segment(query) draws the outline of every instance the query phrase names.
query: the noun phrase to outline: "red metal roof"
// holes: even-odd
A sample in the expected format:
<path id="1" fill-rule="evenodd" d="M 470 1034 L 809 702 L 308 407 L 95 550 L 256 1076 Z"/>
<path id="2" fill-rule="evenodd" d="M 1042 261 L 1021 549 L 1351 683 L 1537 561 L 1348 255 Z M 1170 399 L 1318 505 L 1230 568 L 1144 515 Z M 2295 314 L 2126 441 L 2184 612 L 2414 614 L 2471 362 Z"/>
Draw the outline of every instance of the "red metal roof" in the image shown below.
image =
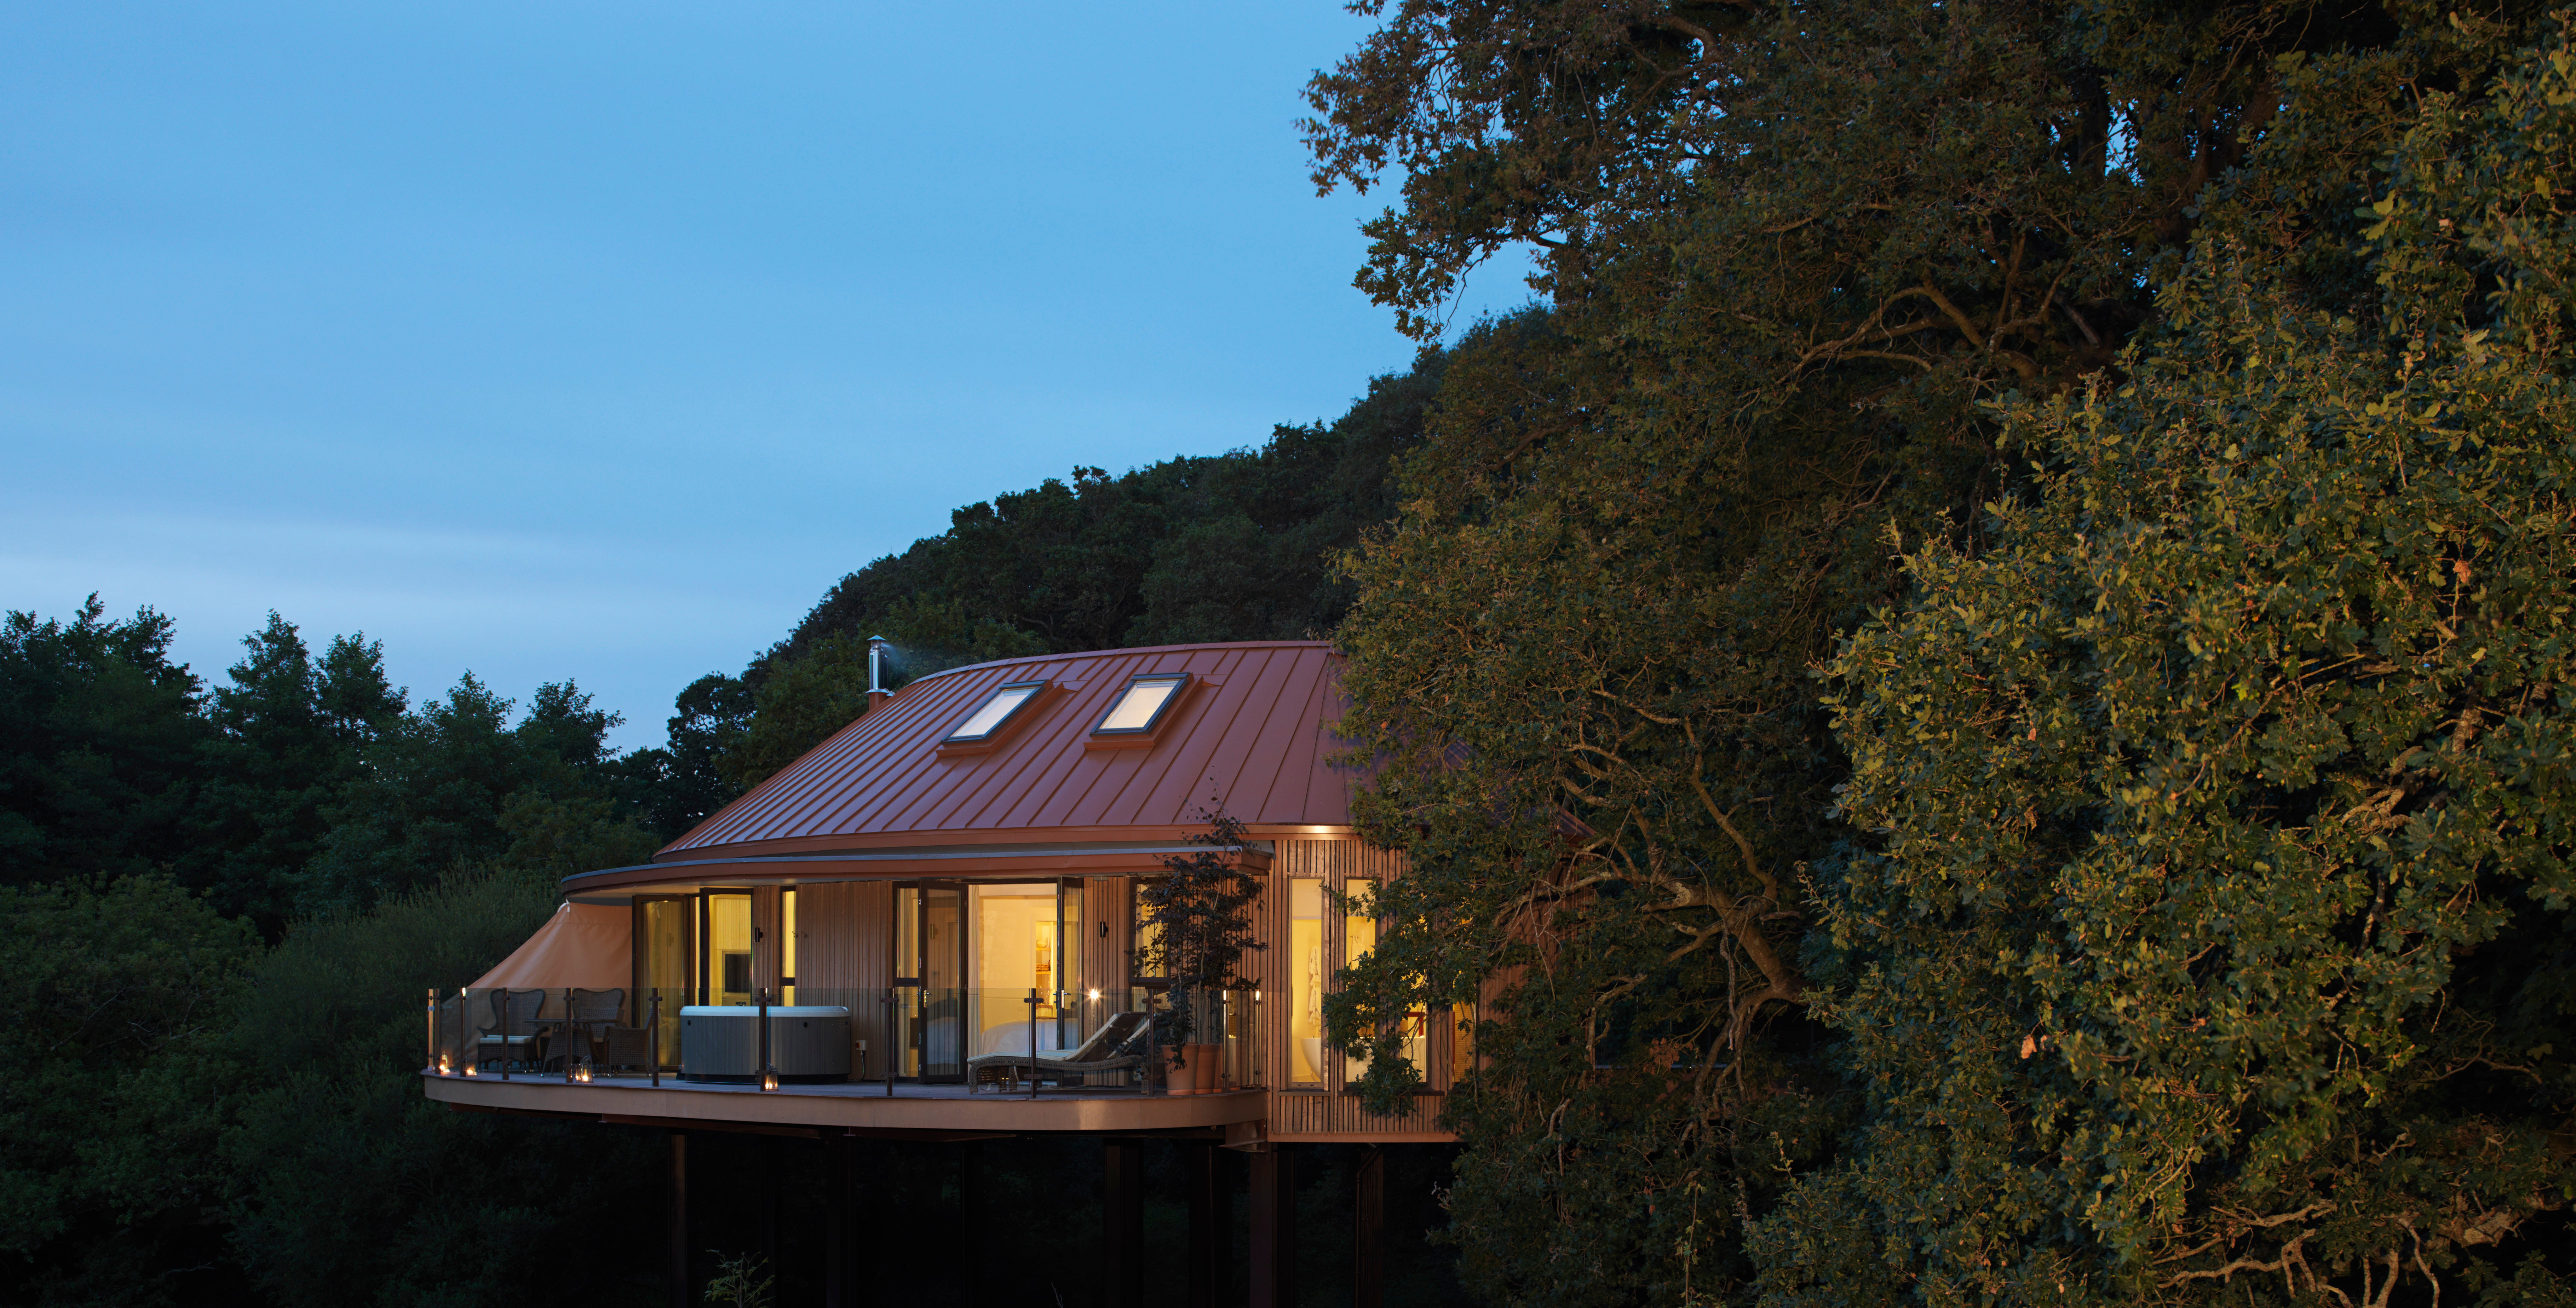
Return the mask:
<path id="1" fill-rule="evenodd" d="M 1217 800 L 1257 835 L 1326 834 L 1311 828 L 1348 828 L 1350 774 L 1328 763 L 1342 743 L 1331 733 L 1343 710 L 1338 659 L 1325 642 L 1262 642 L 1147 648 L 1027 658 L 970 666 L 919 679 L 658 853 L 657 861 L 850 849 L 1052 841 L 1172 840 L 1206 829 L 1197 813 Z M 1133 675 L 1190 672 L 1195 682 L 1147 748 L 1086 748 L 1092 730 Z M 997 686 L 1042 678 L 1062 688 L 991 752 L 942 758 L 939 745 Z"/>

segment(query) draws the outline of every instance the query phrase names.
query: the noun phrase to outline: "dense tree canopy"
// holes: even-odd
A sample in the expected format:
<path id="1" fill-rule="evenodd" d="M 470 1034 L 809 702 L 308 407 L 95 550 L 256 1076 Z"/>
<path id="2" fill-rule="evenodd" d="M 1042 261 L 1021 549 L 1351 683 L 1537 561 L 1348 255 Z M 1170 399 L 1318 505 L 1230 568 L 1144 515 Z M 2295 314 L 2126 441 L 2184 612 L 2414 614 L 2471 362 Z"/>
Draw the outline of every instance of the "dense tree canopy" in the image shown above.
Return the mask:
<path id="1" fill-rule="evenodd" d="M 1858 878 L 1939 799 L 1891 778 L 1863 808 L 1853 762 L 1876 718 L 1831 717 L 1819 694 L 1858 675 L 1836 648 L 1925 581 L 1923 558 L 1983 560 L 2015 520 L 1989 507 L 2085 493 L 2058 472 L 2033 472 L 2031 405 L 2118 382 L 2183 324 L 2174 287 L 2265 281 L 2275 302 L 2354 320 L 2396 378 L 2429 366 L 2413 336 L 2444 315 L 2483 325 L 2499 252 L 2552 231 L 2535 163 L 2512 221 L 2440 229 L 2410 252 L 2365 245 L 2395 211 L 2468 217 L 2456 180 L 2397 185 L 2399 142 L 2485 93 L 2545 27 L 2510 10 L 2473 20 L 2400 6 L 1543 5 L 1390 3 L 1379 31 L 1312 87 L 1318 183 L 1364 183 L 1400 167 L 1403 202 L 1377 221 L 1363 285 L 1422 328 L 1461 269 L 1508 241 L 1537 243 L 1547 308 L 1476 331 L 1456 348 L 1424 439 L 1401 466 L 1402 517 L 1349 561 L 1360 595 L 1341 633 L 1378 782 L 1362 806 L 1368 831 L 1411 852 L 1415 872 L 1381 892 L 1394 921 L 1336 1006 L 1336 1032 L 1356 1048 L 1408 1008 L 1484 999 L 1483 1070 L 1448 1110 L 1469 1145 L 1450 1204 L 1473 1286 L 1496 1303 L 1625 1304 L 1764 1291 L 1823 1302 L 2045 1297 L 2066 1293 L 2242 1294 L 2245 1277 L 2187 1275 L 2283 1247 L 2251 1234 L 2286 1191 L 2229 1190 L 2210 1143 L 2170 1156 L 2135 1217 L 2112 1217 L 2094 1183 L 2148 1159 L 2103 1160 L 2185 1095 L 2139 1104 L 2099 1087 L 2024 1109 L 1979 1098 L 1966 1059 L 2035 1077 L 2017 1029 L 2005 1040 L 1965 1007 L 2009 934 L 1978 934 L 1910 859 Z M 2474 1164 L 2429 1148 L 2395 1163 L 2422 1202 L 2518 1221 L 2553 1192 L 2533 1134 Z M 2486 982 L 2417 981 L 2352 1014 L 2394 1059 L 2398 1025 L 2449 1012 L 2462 1058 L 2511 1005 Z M 2205 388 L 2162 403 L 2219 415 L 2198 452 L 2254 448 L 2272 413 L 2216 343 L 2166 354 Z M 1904 736 L 1968 803 L 1938 814 L 1947 877 L 1993 847 L 2008 808 L 1937 738 Z M 2550 1121 L 2559 1093 L 2490 1069 L 2420 1112 L 2464 1143 L 2488 1120 Z M 1926 665 L 1928 634 L 1891 662 L 1888 713 L 1987 723 L 1977 676 Z M 2242 1127 L 2283 1169 L 2325 1186 L 2321 1153 L 2405 1136 L 2399 1118 L 2335 1135 L 2321 1108 L 2270 1135 Z M 2226 845 L 2200 850 L 2216 895 L 2318 873 Z M 1986 583 L 1976 622 L 2022 623 L 2065 553 Z M 2365 1289 L 2357 1259 L 2393 1222 L 2383 1204 L 2292 1296 Z M 2034 933 L 2067 932 L 2074 909 L 2026 886 L 1989 910 Z M 2301 1064 L 2290 1030 L 2266 1019 L 2223 1038 L 2273 1044 L 2194 1056 Z M 2503 973 L 2563 950 L 2547 918 L 2494 938 Z M 2314 985 L 2278 942 L 2249 946 L 2247 987 Z M 2523 112 L 2495 148 L 2546 156 L 2557 128 Z M 1411 1080 L 1386 1035 L 1367 1087 L 1380 1104 Z M 2126 1063 L 2069 1064 L 2061 1043 L 2050 1075 L 2126 1078 Z M 2427 513 L 2431 491 L 2401 484 L 2386 513 Z M 2145 529 L 2104 509 L 2095 550 Z M 2564 853 L 2521 818 L 2522 859 Z M 2549 348 L 2504 364 L 2549 386 Z M 2063 459 L 2113 426 L 2098 421 L 2051 447 Z M 2286 489 L 2326 471 L 2302 457 L 2277 474 Z M 2034 1160 L 2095 1149 L 2049 1182 Z M 2457 1292 L 2480 1274 L 2425 1254 Z M 2106 970 L 2086 1003 L 2128 1003 Z M 2526 606 L 2502 621 L 2547 631 L 2548 613 Z M 2208 515 L 2190 529 L 2232 537 L 2239 520 Z M 2073 877 L 2034 850 L 2032 877 Z M 2182 1267 L 2153 1260 L 2216 1238 Z M 2527 996 L 2510 1022 L 2546 1028 Z"/>
<path id="2" fill-rule="evenodd" d="M 0 1248 L 28 1300 L 169 1302 L 192 1286 L 139 1268 L 230 1263 L 282 1302 L 487 1297 L 552 1276 L 547 1249 L 618 1221 L 640 1153 L 427 1110 L 406 1087 L 418 988 L 468 975 L 525 935 L 563 874 L 639 859 L 865 711 L 866 638 L 894 641 L 893 683 L 967 661 L 1122 645 L 1333 635 L 1349 654 L 1364 829 L 1412 860 L 1376 897 L 1384 928 L 1327 1008 L 1376 1108 L 1417 1087 L 1396 1032 L 1416 1009 L 1468 1014 L 1480 1064 L 1443 1102 L 1466 1147 L 1445 1205 L 1470 1287 L 1496 1305 L 2564 1302 L 2576 1091 L 2569 634 L 2576 614 L 2565 283 L 2576 263 L 2576 43 L 2563 16 L 2515 3 L 2456 13 L 2408 3 L 1819 4 L 1386 0 L 1376 32 L 1309 87 L 1317 184 L 1397 187 L 1358 282 L 1429 342 L 1463 273 L 1508 245 L 1535 247 L 1541 302 L 1431 346 L 1331 423 L 1280 427 L 1260 447 L 1072 476 L 957 510 L 949 530 L 851 573 L 749 667 L 683 689 L 662 748 L 614 754 L 608 715 L 567 679 L 516 706 L 471 678 L 414 706 L 361 636 L 312 650 L 275 615 L 215 687 L 170 660 L 166 618 L 8 614 L 0 640 L 0 971 L 21 1010 L 0 1034 Z M 460 1157 L 542 1200 L 429 1203 Z M 74 1099 L 116 1125 L 84 1136 Z"/>

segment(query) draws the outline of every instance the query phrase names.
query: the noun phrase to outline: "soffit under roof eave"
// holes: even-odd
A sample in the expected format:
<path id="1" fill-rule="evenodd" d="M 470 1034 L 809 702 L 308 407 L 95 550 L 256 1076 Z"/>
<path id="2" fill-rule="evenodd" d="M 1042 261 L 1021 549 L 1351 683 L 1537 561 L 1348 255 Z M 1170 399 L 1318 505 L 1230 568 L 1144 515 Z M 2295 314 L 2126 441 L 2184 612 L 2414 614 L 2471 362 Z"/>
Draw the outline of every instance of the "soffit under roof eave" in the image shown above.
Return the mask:
<path id="1" fill-rule="evenodd" d="M 789 885 L 835 881 L 947 879 L 1000 880 L 1023 877 L 1146 875 L 1161 871 L 1166 859 L 1197 852 L 1205 847 L 1174 842 L 1120 846 L 1029 847 L 849 852 L 758 857 L 723 857 L 609 869 L 565 878 L 561 883 L 567 899 L 627 899 L 638 893 L 676 892 L 712 886 Z M 1265 873 L 1271 865 L 1271 851 L 1254 845 L 1233 848 L 1248 870 Z"/>

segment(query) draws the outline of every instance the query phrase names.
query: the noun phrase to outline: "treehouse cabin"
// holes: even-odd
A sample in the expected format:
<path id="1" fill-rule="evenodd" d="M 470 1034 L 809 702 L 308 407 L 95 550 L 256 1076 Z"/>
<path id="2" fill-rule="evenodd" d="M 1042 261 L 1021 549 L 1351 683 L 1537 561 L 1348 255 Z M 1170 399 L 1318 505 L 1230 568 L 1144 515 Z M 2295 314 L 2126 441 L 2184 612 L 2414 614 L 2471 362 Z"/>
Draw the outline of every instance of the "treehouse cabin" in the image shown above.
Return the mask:
<path id="1" fill-rule="evenodd" d="M 567 1114 L 641 1124 L 935 1139 L 1046 1132 L 1175 1134 L 1257 1151 L 1274 1141 L 1439 1141 L 1438 1100 L 1467 1049 L 1454 1015 L 1413 1015 L 1403 1045 L 1429 1085 L 1400 1116 L 1371 1116 L 1345 1088 L 1365 1069 L 1323 1040 L 1322 1003 L 1339 967 L 1372 947 L 1378 925 L 1363 909 L 1374 882 L 1400 873 L 1400 857 L 1358 841 L 1350 825 L 1351 774 L 1339 767 L 1337 657 L 1320 641 L 1162 647 L 1018 659 L 948 670 L 872 696 L 869 712 L 657 854 L 651 863 L 568 877 L 564 905 L 540 933 L 487 975 L 429 998 L 426 1093 L 458 1108 Z M 1235 987 L 1190 986 L 1154 974 L 1138 890 L 1204 844 L 1218 810 L 1242 825 L 1222 855 L 1258 879 Z"/>

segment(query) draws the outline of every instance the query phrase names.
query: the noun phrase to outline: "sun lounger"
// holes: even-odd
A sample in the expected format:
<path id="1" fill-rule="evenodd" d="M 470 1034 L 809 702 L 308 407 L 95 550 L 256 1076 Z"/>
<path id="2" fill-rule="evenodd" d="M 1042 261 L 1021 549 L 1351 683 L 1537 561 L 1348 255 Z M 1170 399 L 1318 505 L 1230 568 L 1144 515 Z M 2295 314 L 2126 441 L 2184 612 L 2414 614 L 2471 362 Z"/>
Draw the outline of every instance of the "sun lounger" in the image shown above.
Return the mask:
<path id="1" fill-rule="evenodd" d="M 1057 1080 L 1066 1077 L 1132 1070 L 1144 1065 L 1142 1055 L 1118 1051 L 1142 1030 L 1145 1014 L 1131 1012 L 1115 1014 L 1077 1048 L 1068 1051 L 1006 1052 L 986 1055 L 969 1060 L 969 1087 L 1007 1082 L 1014 1090 L 1023 1077 L 1033 1080 Z"/>

